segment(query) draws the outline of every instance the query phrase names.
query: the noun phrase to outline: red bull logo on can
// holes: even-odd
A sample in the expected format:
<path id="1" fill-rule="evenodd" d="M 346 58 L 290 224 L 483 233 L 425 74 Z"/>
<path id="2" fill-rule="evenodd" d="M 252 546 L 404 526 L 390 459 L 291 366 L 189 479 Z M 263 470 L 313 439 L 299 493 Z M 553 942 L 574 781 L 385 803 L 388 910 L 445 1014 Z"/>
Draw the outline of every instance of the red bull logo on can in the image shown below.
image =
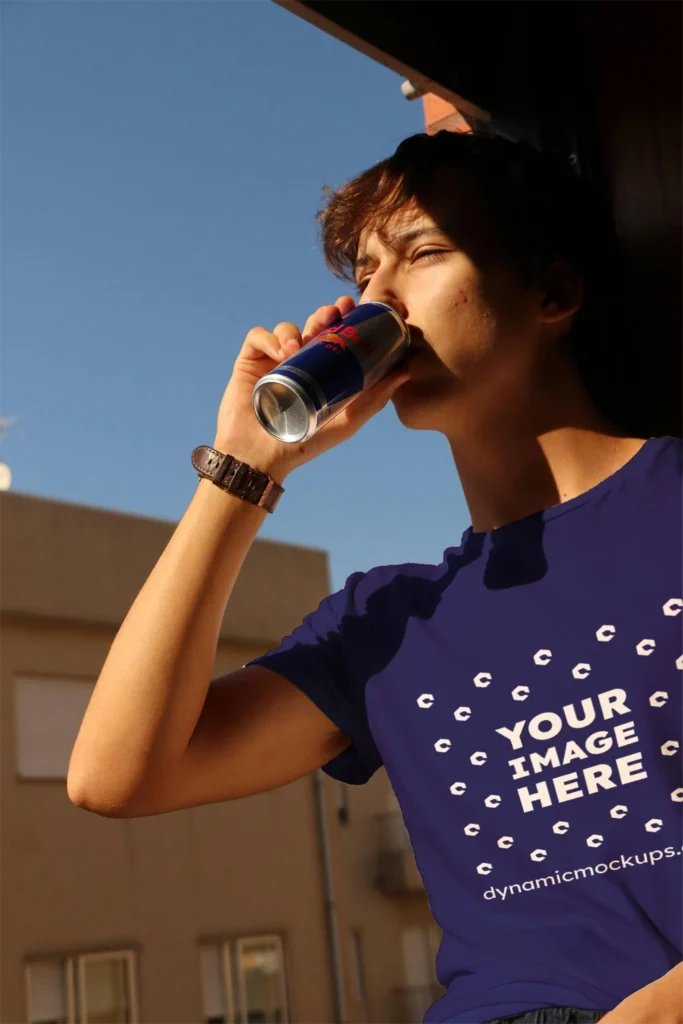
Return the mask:
<path id="1" fill-rule="evenodd" d="M 362 341 L 356 328 L 351 325 L 340 324 L 329 328 L 319 337 L 319 341 L 329 350 L 341 353 L 348 349 L 350 343 L 358 346 L 365 354 L 369 354 L 372 350 L 367 341 Z"/>
<path id="2" fill-rule="evenodd" d="M 333 334 L 337 334 L 356 342 L 358 341 L 358 331 L 351 325 L 345 325 L 342 323 L 337 324 L 339 325 L 329 327 L 326 333 Z"/>
<path id="3" fill-rule="evenodd" d="M 347 341 L 335 334 L 330 333 L 326 333 L 318 337 L 318 343 L 324 346 L 327 350 L 339 353 L 343 353 L 348 347 Z"/>

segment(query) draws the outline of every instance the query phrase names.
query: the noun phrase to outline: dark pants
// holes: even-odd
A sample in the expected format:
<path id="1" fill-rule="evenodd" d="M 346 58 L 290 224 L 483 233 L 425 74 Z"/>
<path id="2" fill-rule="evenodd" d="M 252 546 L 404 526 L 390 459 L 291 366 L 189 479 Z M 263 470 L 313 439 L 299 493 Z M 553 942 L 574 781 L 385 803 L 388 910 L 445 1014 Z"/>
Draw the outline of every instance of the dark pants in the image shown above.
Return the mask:
<path id="1" fill-rule="evenodd" d="M 548 1007 L 523 1012 L 522 1014 L 497 1019 L 486 1023 L 489 1024 L 527 1024 L 594 1024 L 602 1017 L 607 1014 L 608 1010 L 592 1010 L 567 1007 Z"/>

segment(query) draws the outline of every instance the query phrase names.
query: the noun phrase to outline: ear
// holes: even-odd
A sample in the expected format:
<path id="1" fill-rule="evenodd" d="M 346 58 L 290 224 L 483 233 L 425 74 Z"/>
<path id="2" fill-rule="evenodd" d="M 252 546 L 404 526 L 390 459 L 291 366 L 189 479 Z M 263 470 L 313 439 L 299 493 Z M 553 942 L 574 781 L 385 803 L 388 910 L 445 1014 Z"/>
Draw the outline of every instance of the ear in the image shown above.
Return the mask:
<path id="1" fill-rule="evenodd" d="M 549 269 L 542 284 L 540 310 L 541 320 L 546 323 L 554 323 L 559 322 L 573 315 L 581 307 L 584 292 L 582 278 L 574 268 L 567 262 L 558 260 L 553 263 Z"/>

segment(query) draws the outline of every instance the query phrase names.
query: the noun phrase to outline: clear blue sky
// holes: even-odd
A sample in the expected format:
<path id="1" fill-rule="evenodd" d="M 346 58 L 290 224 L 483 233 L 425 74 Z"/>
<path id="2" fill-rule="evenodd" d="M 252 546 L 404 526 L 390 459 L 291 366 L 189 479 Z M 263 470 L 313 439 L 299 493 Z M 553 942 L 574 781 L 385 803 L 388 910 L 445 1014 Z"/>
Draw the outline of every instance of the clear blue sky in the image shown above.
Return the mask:
<path id="1" fill-rule="evenodd" d="M 189 456 L 195 445 L 213 442 L 217 407 L 247 329 L 289 319 L 302 325 L 311 311 L 349 289 L 327 272 L 319 250 L 315 218 L 324 182 L 335 186 L 392 152 L 401 139 L 423 129 L 422 105 L 402 98 L 400 77 L 267 0 L 220 2 L 2 2 L 2 371 L 0 416 L 19 416 L 1 450 L 16 491 L 165 519 L 179 520 L 197 487 Z M 437 434 L 405 430 L 390 405 L 349 441 L 289 476 L 281 503 L 260 531 L 263 537 L 324 548 L 329 552 L 333 590 L 342 586 L 349 573 L 381 564 L 410 561 L 439 562 L 445 547 L 458 543 L 470 519 L 445 439 Z"/>

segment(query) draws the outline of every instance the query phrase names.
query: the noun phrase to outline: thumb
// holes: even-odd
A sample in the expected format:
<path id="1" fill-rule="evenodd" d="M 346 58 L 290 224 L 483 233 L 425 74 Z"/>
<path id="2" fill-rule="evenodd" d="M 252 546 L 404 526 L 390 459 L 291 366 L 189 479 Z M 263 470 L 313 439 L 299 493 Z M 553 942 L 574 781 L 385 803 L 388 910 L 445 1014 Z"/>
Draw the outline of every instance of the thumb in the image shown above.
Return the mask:
<path id="1" fill-rule="evenodd" d="M 398 388 L 411 379 L 411 372 L 404 367 L 388 374 L 367 391 L 362 393 L 356 400 L 356 404 L 359 408 L 359 412 L 369 409 L 378 411 L 386 405 Z"/>
<path id="2" fill-rule="evenodd" d="M 387 375 L 369 389 L 360 393 L 349 405 L 330 421 L 323 424 L 320 430 L 305 442 L 306 454 L 308 459 L 351 437 L 371 418 L 385 407 L 397 389 L 412 376 L 404 367 Z"/>

